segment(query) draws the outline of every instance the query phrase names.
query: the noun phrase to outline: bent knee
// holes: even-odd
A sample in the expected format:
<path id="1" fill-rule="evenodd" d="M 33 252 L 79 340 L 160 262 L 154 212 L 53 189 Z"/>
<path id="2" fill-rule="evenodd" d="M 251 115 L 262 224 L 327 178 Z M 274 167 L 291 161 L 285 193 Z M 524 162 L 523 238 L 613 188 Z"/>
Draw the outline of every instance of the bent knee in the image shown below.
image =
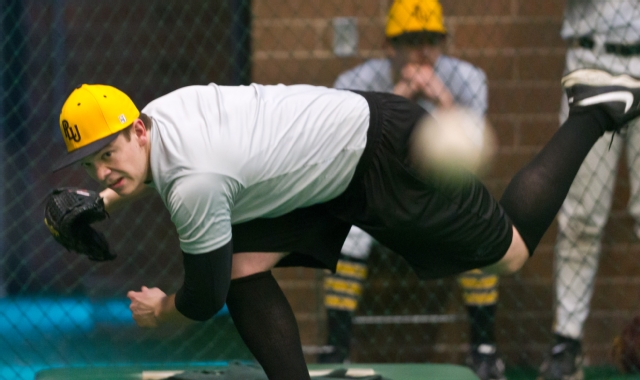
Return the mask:
<path id="1" fill-rule="evenodd" d="M 235 253 L 232 258 L 232 268 L 231 279 L 235 279 L 249 276 L 254 274 L 270 270 L 287 254 L 282 253 L 266 252 L 248 252 L 244 253 Z"/>
<path id="2" fill-rule="evenodd" d="M 498 262 L 499 263 L 493 264 L 497 267 L 493 273 L 501 275 L 506 275 L 513 274 L 517 272 L 521 269 L 528 258 L 528 254 L 523 255 L 518 255 L 518 257 L 503 259 Z"/>
<path id="3" fill-rule="evenodd" d="M 517 230 L 514 227 L 513 232 L 513 236 L 511 244 L 505 255 L 497 262 L 482 269 L 484 272 L 489 273 L 504 275 L 512 274 L 520 270 L 529 257 L 529 253 L 525 244 Z"/>

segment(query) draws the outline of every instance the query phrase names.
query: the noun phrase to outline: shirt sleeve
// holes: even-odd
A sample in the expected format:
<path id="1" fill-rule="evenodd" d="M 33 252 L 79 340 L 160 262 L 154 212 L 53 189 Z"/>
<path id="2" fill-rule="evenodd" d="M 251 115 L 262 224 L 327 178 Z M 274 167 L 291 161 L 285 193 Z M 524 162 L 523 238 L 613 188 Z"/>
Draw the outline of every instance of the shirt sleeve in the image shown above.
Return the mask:
<path id="1" fill-rule="evenodd" d="M 179 179 L 174 182 L 165 201 L 171 215 L 171 219 L 177 230 L 182 251 L 197 254 L 213 251 L 231 241 L 231 212 L 234 196 L 238 189 L 238 184 L 228 177 L 220 175 L 190 175 Z"/>

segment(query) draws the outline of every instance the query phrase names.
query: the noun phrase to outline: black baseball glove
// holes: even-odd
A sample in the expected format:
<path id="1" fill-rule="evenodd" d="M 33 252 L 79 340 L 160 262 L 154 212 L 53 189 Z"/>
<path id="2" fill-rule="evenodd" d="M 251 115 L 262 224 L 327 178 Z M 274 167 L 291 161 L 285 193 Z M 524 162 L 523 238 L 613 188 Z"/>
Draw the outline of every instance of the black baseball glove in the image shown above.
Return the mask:
<path id="1" fill-rule="evenodd" d="M 88 256 L 91 261 L 105 261 L 115 259 L 116 255 L 110 253 L 108 243 L 104 235 L 89 225 L 95 222 L 103 220 L 109 216 L 105 209 L 103 200 L 97 192 L 73 187 L 66 187 L 53 190 L 48 196 L 46 200 L 44 221 L 55 240 L 68 250 Z"/>

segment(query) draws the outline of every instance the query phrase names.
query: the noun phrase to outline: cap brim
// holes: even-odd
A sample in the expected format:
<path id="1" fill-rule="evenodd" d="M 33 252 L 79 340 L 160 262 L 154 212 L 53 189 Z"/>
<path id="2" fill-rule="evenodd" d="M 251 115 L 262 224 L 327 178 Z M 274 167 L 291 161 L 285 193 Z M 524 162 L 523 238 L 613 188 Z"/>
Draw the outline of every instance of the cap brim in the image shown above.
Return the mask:
<path id="1" fill-rule="evenodd" d="M 54 164 L 53 172 L 63 169 L 79 161 L 88 156 L 97 152 L 102 149 L 114 140 L 120 133 L 115 133 L 104 138 L 89 144 L 72 152 L 69 153 L 64 157 Z"/>

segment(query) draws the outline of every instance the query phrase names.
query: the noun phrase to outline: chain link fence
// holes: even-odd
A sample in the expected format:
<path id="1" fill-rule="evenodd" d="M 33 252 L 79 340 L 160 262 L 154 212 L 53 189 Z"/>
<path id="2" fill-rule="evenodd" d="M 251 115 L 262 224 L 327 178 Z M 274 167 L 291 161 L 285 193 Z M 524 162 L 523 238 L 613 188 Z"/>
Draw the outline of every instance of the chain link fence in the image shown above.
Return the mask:
<path id="1" fill-rule="evenodd" d="M 79 168 L 51 173 L 52 163 L 63 154 L 64 145 L 58 129 L 59 108 L 73 88 L 83 83 L 104 83 L 120 88 L 140 106 L 181 86 L 213 82 L 224 85 L 298 83 L 333 86 L 341 74 L 370 60 L 384 65 L 391 55 L 384 31 L 391 0 L 227 0 L 126 0 L 0 0 L 0 264 L 0 379 L 29 379 L 39 370 L 54 367 L 152 363 L 210 362 L 252 358 L 224 309 L 208 322 L 178 329 L 144 330 L 136 327 L 129 313 L 126 292 L 147 285 L 174 292 L 182 283 L 182 269 L 177 234 L 160 199 L 128 209 L 99 224 L 119 258 L 112 262 L 94 263 L 58 247 L 42 223 L 43 198 L 54 186 L 96 187 Z M 518 275 L 500 279 L 495 296 L 495 343 L 507 366 L 509 379 L 534 377 L 554 341 L 554 333 L 579 336 L 586 359 L 587 378 L 618 378 L 610 354 L 612 340 L 638 311 L 640 280 L 636 256 L 640 251 L 634 219 L 638 145 L 632 127 L 614 141 L 612 157 L 593 159 L 591 172 L 585 169 L 582 190 L 575 189 L 573 206 L 563 208 L 560 235 L 554 223 L 533 258 Z M 635 1 L 583 1 L 587 10 L 580 13 L 588 29 L 612 14 L 611 29 L 561 35 L 565 10 L 580 1 L 524 0 L 467 1 L 441 0 L 447 36 L 442 45 L 443 54 L 470 63 L 486 75 L 486 113 L 499 137 L 497 160 L 483 182 L 498 197 L 513 174 L 537 152 L 559 126 L 562 94 L 559 83 L 563 70 L 587 66 L 640 75 L 640 33 L 635 19 L 640 19 L 640 6 L 624 8 Z M 468 296 L 460 278 L 421 282 L 401 258 L 374 243 L 366 263 L 368 273 L 352 296 L 358 303 L 350 312 L 349 360 L 356 362 L 437 362 L 463 364 L 472 344 Z M 330 346 L 325 284 L 326 272 L 296 268 L 274 270 L 296 313 L 308 362 L 315 362 Z M 626 9 L 594 17 L 593 9 Z M 456 84 L 442 78 L 450 89 Z"/>

